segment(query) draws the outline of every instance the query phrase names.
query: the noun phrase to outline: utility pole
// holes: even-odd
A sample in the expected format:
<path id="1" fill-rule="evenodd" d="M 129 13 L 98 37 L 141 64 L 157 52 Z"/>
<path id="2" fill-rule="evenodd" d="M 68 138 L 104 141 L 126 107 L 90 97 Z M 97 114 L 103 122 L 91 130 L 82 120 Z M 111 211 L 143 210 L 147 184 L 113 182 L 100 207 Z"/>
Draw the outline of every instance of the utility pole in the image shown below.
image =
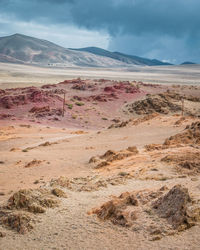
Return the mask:
<path id="1" fill-rule="evenodd" d="M 181 98 L 182 108 L 182 118 L 184 115 L 184 98 Z"/>
<path id="2" fill-rule="evenodd" d="M 64 92 L 63 104 L 62 117 L 64 117 L 65 105 L 65 94 Z"/>

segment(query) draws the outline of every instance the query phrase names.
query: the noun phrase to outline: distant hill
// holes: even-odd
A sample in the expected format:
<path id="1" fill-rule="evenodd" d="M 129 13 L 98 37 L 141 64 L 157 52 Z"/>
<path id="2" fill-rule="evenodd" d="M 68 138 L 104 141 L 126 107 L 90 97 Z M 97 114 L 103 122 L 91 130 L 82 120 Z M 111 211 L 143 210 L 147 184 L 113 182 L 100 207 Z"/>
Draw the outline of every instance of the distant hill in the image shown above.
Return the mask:
<path id="1" fill-rule="evenodd" d="M 64 48 L 60 46 L 48 41 L 27 36 L 19 34 L 15 34 L 10 36 L 0 38 L 0 61 L 3 62 L 24 63 L 40 65 L 45 66 L 49 65 L 58 66 L 72 66 L 95 67 L 124 67 L 128 65 L 113 59 L 100 56 L 92 54 L 92 53 L 76 51 L 69 49 Z"/>
<path id="2" fill-rule="evenodd" d="M 189 64 L 193 65 L 191 64 L 197 64 L 193 62 L 185 61 L 187 62 L 184 62 L 180 65 L 191 65 Z"/>
<path id="3" fill-rule="evenodd" d="M 112 52 L 96 47 L 85 47 L 87 48 L 74 49 L 72 50 L 84 51 L 89 52 L 93 54 L 111 58 L 128 64 L 141 65 L 155 66 L 158 65 L 171 65 L 170 63 L 166 63 L 155 59 L 149 59 L 131 55 L 124 54 L 119 52 Z"/>
<path id="4" fill-rule="evenodd" d="M 27 36 L 20 34 L 15 34 L 13 35 L 4 37 L 0 37 L 0 62 L 19 63 L 28 64 L 32 64 L 44 66 L 70 66 L 93 67 L 127 67 L 137 65 L 146 65 L 150 66 L 157 65 L 166 65 L 168 64 L 155 59 L 152 60 L 135 56 L 123 54 L 118 52 L 112 52 L 95 47 L 91 47 L 79 49 L 67 49 L 46 40 L 36 38 Z"/>

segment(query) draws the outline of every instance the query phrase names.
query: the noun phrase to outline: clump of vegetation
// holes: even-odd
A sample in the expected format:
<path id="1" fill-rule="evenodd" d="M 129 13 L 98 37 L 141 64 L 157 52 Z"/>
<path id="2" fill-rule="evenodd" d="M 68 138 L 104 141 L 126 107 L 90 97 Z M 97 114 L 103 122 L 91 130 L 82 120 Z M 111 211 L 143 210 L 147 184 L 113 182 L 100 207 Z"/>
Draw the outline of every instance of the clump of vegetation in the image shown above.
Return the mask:
<path id="1" fill-rule="evenodd" d="M 72 109 L 73 108 L 73 104 L 67 104 L 68 108 L 68 109 Z"/>
<path id="2" fill-rule="evenodd" d="M 28 149 L 23 149 L 22 152 L 28 152 Z"/>
<path id="3" fill-rule="evenodd" d="M 77 115 L 73 114 L 72 115 L 72 119 L 76 119 L 77 117 Z"/>
<path id="4" fill-rule="evenodd" d="M 102 120 L 109 120 L 105 117 L 102 117 Z"/>
<path id="5" fill-rule="evenodd" d="M 136 86 L 137 89 L 140 89 L 140 87 L 138 83 Z"/>
<path id="6" fill-rule="evenodd" d="M 85 104 L 82 102 L 76 102 L 75 104 L 78 106 L 83 106 Z"/>

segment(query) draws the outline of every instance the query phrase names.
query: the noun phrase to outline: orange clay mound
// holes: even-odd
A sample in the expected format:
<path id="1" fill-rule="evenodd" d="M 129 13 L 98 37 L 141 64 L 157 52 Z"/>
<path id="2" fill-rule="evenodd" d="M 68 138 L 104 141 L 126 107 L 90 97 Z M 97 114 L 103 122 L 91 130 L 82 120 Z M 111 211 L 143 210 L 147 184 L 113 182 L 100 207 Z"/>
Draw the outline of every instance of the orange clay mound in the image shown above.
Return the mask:
<path id="1" fill-rule="evenodd" d="M 91 157 L 89 161 L 89 163 L 95 163 L 95 168 L 100 168 L 106 166 L 107 166 L 112 162 L 113 162 L 124 159 L 125 158 L 135 155 L 139 153 L 137 149 L 137 147 L 133 146 L 131 147 L 129 147 L 125 150 L 121 150 L 117 152 L 112 150 L 110 150 L 106 151 L 103 155 L 95 157 Z"/>
<path id="2" fill-rule="evenodd" d="M 114 198 L 113 200 L 109 201 L 104 204 L 98 209 L 93 210 L 93 214 L 97 214 L 98 218 L 105 220 L 110 219 L 113 224 L 124 226 L 131 226 L 132 224 L 132 220 L 134 220 L 136 219 L 136 215 L 133 213 L 128 213 L 126 210 L 126 209 L 128 205 L 137 206 L 138 204 L 138 202 L 134 194 L 130 194 L 129 192 L 125 192 L 127 193 L 123 193 L 118 197 Z"/>

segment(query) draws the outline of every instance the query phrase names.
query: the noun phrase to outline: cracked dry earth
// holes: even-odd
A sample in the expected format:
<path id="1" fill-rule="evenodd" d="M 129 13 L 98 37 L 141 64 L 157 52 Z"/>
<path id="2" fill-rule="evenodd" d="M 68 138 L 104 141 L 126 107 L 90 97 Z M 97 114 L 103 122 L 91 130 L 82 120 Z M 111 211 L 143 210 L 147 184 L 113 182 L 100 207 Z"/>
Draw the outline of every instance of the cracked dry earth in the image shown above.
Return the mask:
<path id="1" fill-rule="evenodd" d="M 199 166 L 200 162 L 199 151 L 200 124 L 198 118 L 187 117 L 183 119 L 178 115 L 156 115 L 138 122 L 129 122 L 125 126 L 97 131 L 81 131 L 41 126 L 3 126 L 2 131 L 0 145 L 1 154 L 0 175 L 1 194 L 0 199 L 0 249 L 116 249 L 195 249 L 199 249 L 200 223 L 200 183 Z"/>

